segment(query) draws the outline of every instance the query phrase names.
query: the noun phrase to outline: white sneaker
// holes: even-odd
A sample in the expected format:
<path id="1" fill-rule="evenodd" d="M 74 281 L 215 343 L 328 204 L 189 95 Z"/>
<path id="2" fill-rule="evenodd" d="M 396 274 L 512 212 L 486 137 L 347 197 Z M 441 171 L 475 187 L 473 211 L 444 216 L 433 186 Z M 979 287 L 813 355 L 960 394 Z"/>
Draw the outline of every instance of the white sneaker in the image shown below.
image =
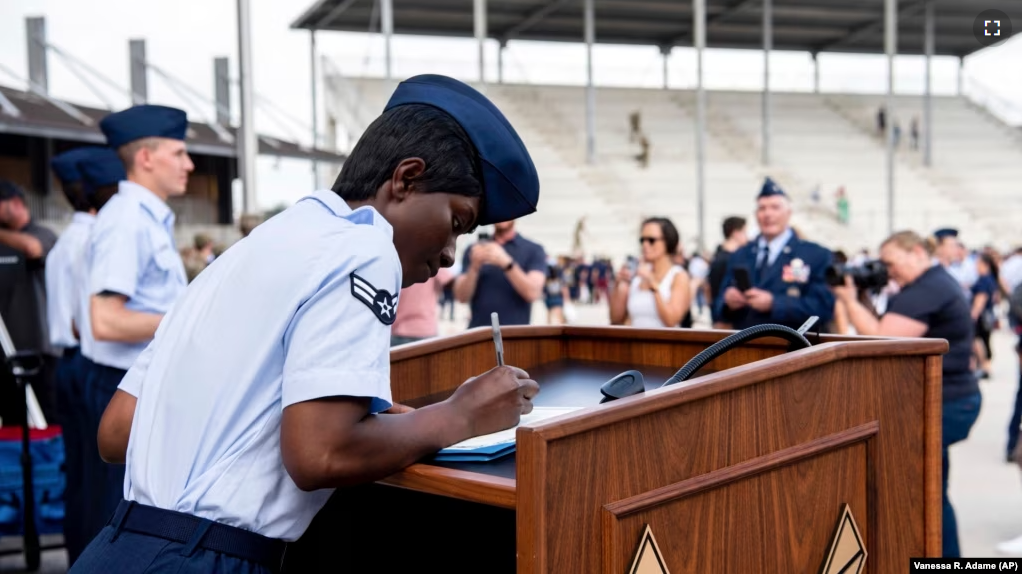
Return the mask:
<path id="1" fill-rule="evenodd" d="M 999 543 L 996 547 L 997 551 L 1002 554 L 1012 556 L 1023 556 L 1023 537 L 1018 537 L 1015 539 Z"/>

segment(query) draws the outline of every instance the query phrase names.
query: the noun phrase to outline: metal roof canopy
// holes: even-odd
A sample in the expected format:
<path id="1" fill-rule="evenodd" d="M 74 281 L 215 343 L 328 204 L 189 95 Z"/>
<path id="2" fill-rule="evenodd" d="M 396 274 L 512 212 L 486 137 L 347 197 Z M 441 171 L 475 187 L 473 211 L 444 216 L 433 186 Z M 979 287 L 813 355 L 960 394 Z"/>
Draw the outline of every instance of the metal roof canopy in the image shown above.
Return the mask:
<path id="1" fill-rule="evenodd" d="M 773 0 L 773 49 L 811 52 L 884 53 L 884 0 Z M 596 42 L 610 44 L 652 45 L 661 47 L 692 46 L 693 17 L 691 0 L 595 0 Z M 487 36 L 501 41 L 516 40 L 584 42 L 583 4 L 582 0 L 487 0 Z M 1011 18 L 1014 33 L 1020 32 L 1023 8 L 1017 0 L 932 0 L 935 16 L 935 55 L 963 57 L 984 47 L 973 37 L 973 20 L 985 9 L 999 9 Z M 473 37 L 473 0 L 393 0 L 394 34 L 460 37 Z M 762 0 L 706 0 L 706 47 L 763 50 Z M 363 32 L 380 32 L 379 9 L 374 9 L 377 0 L 318 0 L 291 25 L 297 29 Z M 927 0 L 898 0 L 898 54 L 903 55 L 922 55 L 924 50 L 924 11 Z"/>
<path id="2" fill-rule="evenodd" d="M 90 121 L 92 125 L 86 125 L 43 98 L 35 94 L 0 85 L 0 95 L 18 111 L 18 116 L 0 111 L 0 134 L 6 133 L 34 137 L 59 139 L 104 145 L 105 139 L 98 127 L 99 121 L 111 111 L 73 104 L 53 99 L 81 114 Z M 259 135 L 259 154 L 263 155 L 339 163 L 343 163 L 347 155 L 321 149 L 315 149 L 272 137 Z M 189 122 L 189 133 L 186 140 L 190 153 L 221 157 L 237 158 L 237 147 L 234 143 L 221 140 L 215 130 L 208 124 Z M 237 128 L 225 125 L 224 131 L 237 138 Z"/>

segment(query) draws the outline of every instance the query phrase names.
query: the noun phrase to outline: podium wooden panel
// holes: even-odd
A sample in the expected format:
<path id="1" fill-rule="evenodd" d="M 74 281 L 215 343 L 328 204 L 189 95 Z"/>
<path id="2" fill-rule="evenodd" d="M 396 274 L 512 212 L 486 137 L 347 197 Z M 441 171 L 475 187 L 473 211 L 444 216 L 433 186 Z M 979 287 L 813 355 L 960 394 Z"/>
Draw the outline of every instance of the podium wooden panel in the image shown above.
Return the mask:
<path id="1" fill-rule="evenodd" d="M 623 574 L 629 571 L 648 526 L 670 574 L 717 572 L 819 572 L 825 564 L 842 511 L 848 505 L 867 555 L 864 572 L 904 571 L 910 557 L 941 555 L 941 356 L 947 349 L 946 341 L 811 336 L 814 347 L 789 353 L 782 339 L 756 340 L 716 358 L 696 379 L 656 390 L 665 377 L 728 332 L 567 327 L 508 327 L 503 330 L 506 362 L 530 370 L 542 387 L 535 403 L 543 405 L 545 383 L 562 400 L 571 396 L 583 410 L 518 430 L 515 459 L 496 464 L 445 465 L 424 461 L 374 485 L 337 491 L 302 539 L 288 548 L 286 572 L 406 572 L 410 571 Z M 494 367 L 495 355 L 489 329 L 478 329 L 458 336 L 399 347 L 391 353 L 393 399 L 416 406 L 443 400 L 464 380 Z M 599 405 L 599 387 L 610 374 L 637 367 L 648 377 L 646 394 Z M 559 369 L 592 374 L 575 376 L 571 394 L 557 378 Z"/>

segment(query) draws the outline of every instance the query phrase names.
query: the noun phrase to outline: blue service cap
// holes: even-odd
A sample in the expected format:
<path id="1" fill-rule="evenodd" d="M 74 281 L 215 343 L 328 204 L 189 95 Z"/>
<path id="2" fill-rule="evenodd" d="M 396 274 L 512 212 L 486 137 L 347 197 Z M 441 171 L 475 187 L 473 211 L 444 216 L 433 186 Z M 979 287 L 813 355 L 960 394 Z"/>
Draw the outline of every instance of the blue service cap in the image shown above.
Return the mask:
<path id="1" fill-rule="evenodd" d="M 124 165 L 117 153 L 111 148 L 98 148 L 86 159 L 78 162 L 83 178 L 83 189 L 87 195 L 94 194 L 97 188 L 116 184 L 127 178 Z"/>
<path id="2" fill-rule="evenodd" d="M 103 149 L 93 146 L 85 146 L 72 149 L 55 156 L 51 160 L 51 167 L 56 176 L 64 185 L 75 183 L 81 181 L 82 177 L 79 162 L 87 158 L 97 149 Z"/>
<path id="3" fill-rule="evenodd" d="M 757 198 L 758 199 L 775 196 L 783 196 L 787 197 L 783 189 L 779 186 L 769 177 L 766 177 Z"/>
<path id="4" fill-rule="evenodd" d="M 146 104 L 135 106 L 109 115 L 101 120 L 100 127 L 107 139 L 107 144 L 112 148 L 117 148 L 136 140 L 149 137 L 159 137 L 180 140 L 184 140 L 188 125 L 187 114 L 179 109 L 163 106 Z"/>
<path id="5" fill-rule="evenodd" d="M 942 240 L 947 237 L 958 237 L 958 230 L 953 228 L 943 228 L 935 231 L 934 233 L 934 237 L 939 240 Z"/>
<path id="6" fill-rule="evenodd" d="M 25 193 L 23 189 L 12 181 L 4 179 L 0 179 L 0 201 L 3 201 L 15 198 L 25 199 Z"/>
<path id="7" fill-rule="evenodd" d="M 486 225 L 515 219 L 536 212 L 539 196 L 539 181 L 536 169 L 526 148 L 513 128 L 503 115 L 485 96 L 466 84 L 448 77 L 428 74 L 412 77 L 400 83 L 383 111 L 405 104 L 424 104 L 439 108 L 454 118 L 466 132 L 479 154 L 483 181 L 483 197 L 477 225 Z"/>

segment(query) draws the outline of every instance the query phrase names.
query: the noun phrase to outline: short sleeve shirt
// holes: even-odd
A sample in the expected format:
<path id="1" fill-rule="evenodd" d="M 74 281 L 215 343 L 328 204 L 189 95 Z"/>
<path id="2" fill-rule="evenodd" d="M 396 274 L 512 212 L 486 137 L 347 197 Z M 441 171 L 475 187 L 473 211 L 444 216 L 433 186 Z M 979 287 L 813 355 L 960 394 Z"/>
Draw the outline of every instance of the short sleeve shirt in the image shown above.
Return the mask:
<path id="1" fill-rule="evenodd" d="M 86 212 L 75 212 L 71 222 L 61 235 L 47 257 L 45 270 L 47 301 L 47 314 L 50 340 L 53 347 L 70 348 L 78 346 L 78 341 L 72 328 L 73 321 L 80 330 L 81 324 L 74 322 L 75 312 L 79 297 L 75 274 L 75 268 L 82 253 L 95 217 Z"/>
<path id="2" fill-rule="evenodd" d="M 532 303 L 525 300 L 515 289 L 507 277 L 504 270 L 492 265 L 483 265 L 479 272 L 476 289 L 470 302 L 471 315 L 469 328 L 491 325 L 491 313 L 498 312 L 501 325 L 526 325 L 530 323 Z M 508 254 L 524 272 L 539 271 L 546 275 L 547 267 L 547 258 L 542 246 L 516 234 L 513 239 L 507 242 L 502 246 Z M 462 269 L 469 269 L 471 250 L 467 249 L 463 256 Z"/>
<path id="3" fill-rule="evenodd" d="M 133 311 L 160 314 L 166 313 L 185 289 L 187 281 L 182 260 L 175 246 L 173 237 L 174 215 L 167 204 L 146 188 L 129 181 L 122 181 L 116 194 L 101 208 L 91 231 L 85 254 L 86 276 L 82 301 L 87 310 L 90 296 L 106 292 L 127 296 L 126 308 Z M 83 338 L 90 337 L 90 342 L 83 341 L 83 352 L 88 358 L 101 365 L 127 370 L 149 342 L 125 343 L 93 340 L 90 332 L 83 332 Z"/>
<path id="4" fill-rule="evenodd" d="M 994 306 L 994 296 L 998 289 L 995 279 L 989 274 L 980 276 L 971 288 L 971 299 L 980 294 L 986 294 L 987 298 L 984 310 L 988 311 L 992 311 Z"/>
<path id="5" fill-rule="evenodd" d="M 333 491 L 304 492 L 295 485 L 282 463 L 280 428 L 283 410 L 291 404 L 332 396 L 370 397 L 373 413 L 391 407 L 389 344 L 401 283 L 401 268 L 388 222 L 370 206 L 352 211 L 338 195 L 328 190 L 315 193 L 261 225 L 219 257 L 197 277 L 161 323 L 155 337 L 123 379 L 119 388 L 138 397 L 126 460 L 125 498 L 139 503 L 191 514 L 279 539 L 297 540 Z"/>
<path id="6" fill-rule="evenodd" d="M 943 357 L 943 396 L 945 400 L 960 398 L 978 391 L 977 382 L 970 368 L 970 360 L 974 335 L 974 323 L 971 317 L 969 304 L 962 295 L 961 288 L 954 278 L 940 266 L 932 266 L 914 282 L 905 286 L 889 300 L 886 312 L 902 315 L 928 325 L 924 338 L 947 339 L 950 349 Z"/>
<path id="7" fill-rule="evenodd" d="M 4 284 L 0 290 L 0 308 L 16 350 L 49 353 L 53 351 L 48 332 L 45 269 L 46 260 L 56 242 L 56 234 L 48 228 L 31 221 L 20 232 L 31 236 L 39 241 L 42 247 L 42 256 L 38 258 L 27 258 L 24 253 L 0 244 L 0 264 L 3 268 L 0 279 Z"/>

